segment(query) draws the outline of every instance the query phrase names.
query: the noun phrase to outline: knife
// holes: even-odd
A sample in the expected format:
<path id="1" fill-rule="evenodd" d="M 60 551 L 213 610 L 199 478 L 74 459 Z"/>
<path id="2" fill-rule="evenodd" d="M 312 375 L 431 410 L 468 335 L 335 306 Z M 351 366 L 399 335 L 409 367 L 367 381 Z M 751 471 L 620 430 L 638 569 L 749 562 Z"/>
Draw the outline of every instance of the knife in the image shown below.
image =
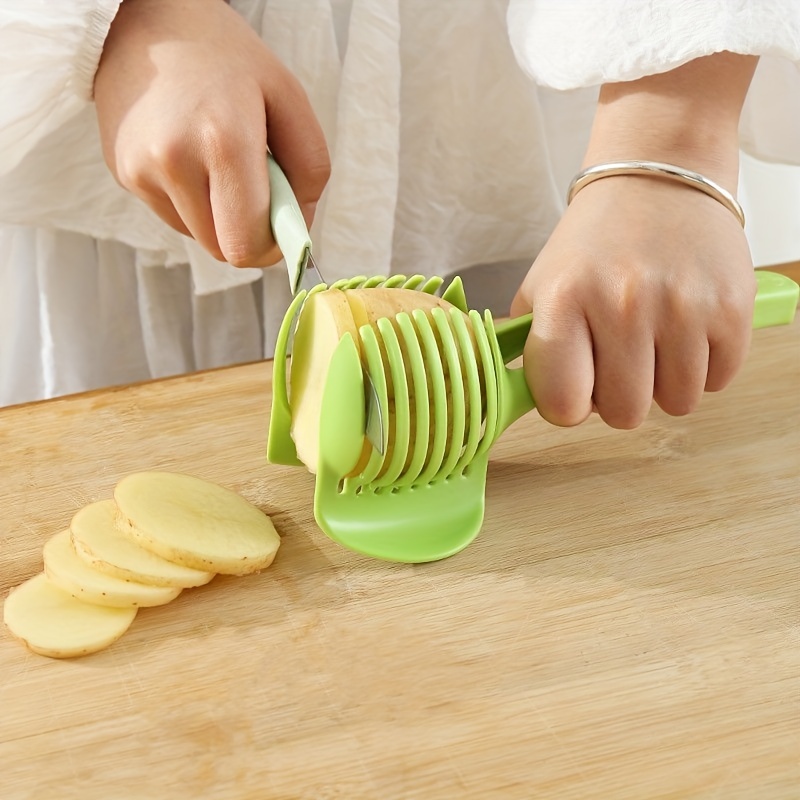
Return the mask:
<path id="1" fill-rule="evenodd" d="M 311 238 L 295 195 L 285 174 L 269 151 L 267 155 L 270 186 L 270 219 L 273 235 L 285 259 L 292 296 L 296 296 L 300 290 L 307 290 L 325 283 L 321 273 L 313 258 Z M 365 385 L 366 421 L 366 437 L 379 453 L 384 454 L 384 422 L 376 388 L 366 368 L 362 367 Z M 302 307 L 302 303 L 298 308 L 292 321 L 290 339 L 292 341 Z"/>

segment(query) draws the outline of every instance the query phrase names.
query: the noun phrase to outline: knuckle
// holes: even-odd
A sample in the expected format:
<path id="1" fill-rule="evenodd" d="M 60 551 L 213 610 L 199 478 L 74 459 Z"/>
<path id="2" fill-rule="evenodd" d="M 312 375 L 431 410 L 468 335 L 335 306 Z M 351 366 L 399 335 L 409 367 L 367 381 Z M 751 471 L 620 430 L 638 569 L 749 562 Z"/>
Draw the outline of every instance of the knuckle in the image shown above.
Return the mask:
<path id="1" fill-rule="evenodd" d="M 648 290 L 648 288 L 640 278 L 636 272 L 628 271 L 620 281 L 618 290 L 614 298 L 615 309 L 623 319 L 628 319 L 637 316 L 642 307 L 642 299 Z"/>
<path id="2" fill-rule="evenodd" d="M 245 268 L 263 265 L 256 263 L 258 256 L 254 251 L 247 243 L 241 242 L 242 243 L 226 244 L 220 248 L 226 262 L 235 267 Z"/>
<path id="3" fill-rule="evenodd" d="M 720 316 L 730 327 L 739 328 L 745 325 L 749 327 L 753 312 L 753 305 L 755 297 L 755 292 L 744 291 L 732 286 L 723 293 L 718 302 Z"/>
<path id="4" fill-rule="evenodd" d="M 162 175 L 168 179 L 177 179 L 182 175 L 187 159 L 186 146 L 179 141 L 169 140 L 152 145 L 150 156 L 155 169 Z"/>
<path id="5" fill-rule="evenodd" d="M 307 201 L 312 201 L 317 200 L 325 188 L 330 178 L 331 172 L 331 165 L 329 156 L 326 148 L 322 148 L 320 152 L 312 154 L 309 165 L 306 172 L 306 177 L 308 184 L 308 192 L 311 196 L 303 199 Z"/>
<path id="6" fill-rule="evenodd" d="M 694 412 L 697 408 L 700 402 L 699 397 L 692 395 L 691 396 L 683 395 L 677 395 L 657 396 L 655 399 L 661 409 L 670 416 L 677 417 L 686 416 Z"/>
<path id="7" fill-rule="evenodd" d="M 229 263 L 225 255 L 220 248 L 212 245 L 206 248 L 208 251 L 217 261 Z"/>
<path id="8" fill-rule="evenodd" d="M 266 250 L 256 247 L 253 243 L 242 240 L 226 243 L 220 247 L 224 260 L 232 266 L 240 268 L 260 268 L 274 265 L 283 258 L 276 245 Z"/>
<path id="9" fill-rule="evenodd" d="M 574 427 L 584 422 L 591 412 L 591 406 L 589 402 L 582 404 L 578 403 L 572 398 L 565 395 L 544 396 L 546 397 L 537 400 L 537 408 L 540 414 L 547 422 L 560 427 Z"/>
<path id="10" fill-rule="evenodd" d="M 236 158 L 237 153 L 240 149 L 240 138 L 232 129 L 229 122 L 214 116 L 208 116 L 198 131 L 198 141 L 203 152 L 210 163 L 217 165 L 226 163 Z"/>
<path id="11" fill-rule="evenodd" d="M 213 230 L 210 231 L 206 230 L 196 235 L 189 233 L 203 248 L 207 252 L 214 258 L 221 262 L 226 262 L 227 259 L 215 237 Z"/>
<path id="12" fill-rule="evenodd" d="M 620 332 L 637 330 L 646 325 L 648 313 L 655 290 L 634 270 L 620 267 L 609 270 L 608 281 L 605 286 L 601 286 L 593 302 L 597 314 L 604 319 L 606 324 L 613 326 Z"/>
<path id="13" fill-rule="evenodd" d="M 635 407 L 618 407 L 611 409 L 606 408 L 602 404 L 598 404 L 598 413 L 605 423 L 610 427 L 620 430 L 633 430 L 639 427 L 645 420 L 650 409 L 646 407 L 639 408 Z"/>
<path id="14" fill-rule="evenodd" d="M 679 287 L 673 290 L 671 310 L 678 318 L 683 319 L 699 314 L 730 329 L 739 328 L 745 325 L 749 328 L 756 291 L 755 277 L 744 282 L 732 280 L 721 285 L 715 284 L 708 286 L 705 291 L 698 290 L 698 286 Z"/>
<path id="15" fill-rule="evenodd" d="M 725 389 L 734 379 L 743 365 L 746 358 L 746 348 L 726 347 L 728 348 L 719 349 L 712 353 L 712 359 L 709 365 L 709 370 L 705 384 L 705 391 L 716 392 Z"/>
<path id="16" fill-rule="evenodd" d="M 178 180 L 184 174 L 186 164 L 190 157 L 190 152 L 186 141 L 175 136 L 165 138 L 155 138 L 144 148 L 125 158 L 118 159 L 117 164 L 118 181 L 125 187 L 132 190 L 149 188 L 165 179 L 172 181 Z"/>
<path id="17" fill-rule="evenodd" d="M 145 193 L 150 188 L 151 182 L 148 171 L 145 167 L 141 159 L 127 158 L 119 158 L 116 163 L 115 176 L 119 184 L 125 189 L 137 195 Z"/>
<path id="18" fill-rule="evenodd" d="M 719 373 L 709 377 L 705 386 L 705 391 L 713 393 L 722 391 L 730 384 L 735 374 L 734 369 L 726 372 L 719 372 Z"/>
<path id="19" fill-rule="evenodd" d="M 689 287 L 683 286 L 674 286 L 665 291 L 664 303 L 668 311 L 669 317 L 673 324 L 684 324 L 695 318 L 697 314 L 702 313 L 704 305 L 710 305 L 709 301 L 703 299 L 703 297 Z"/>

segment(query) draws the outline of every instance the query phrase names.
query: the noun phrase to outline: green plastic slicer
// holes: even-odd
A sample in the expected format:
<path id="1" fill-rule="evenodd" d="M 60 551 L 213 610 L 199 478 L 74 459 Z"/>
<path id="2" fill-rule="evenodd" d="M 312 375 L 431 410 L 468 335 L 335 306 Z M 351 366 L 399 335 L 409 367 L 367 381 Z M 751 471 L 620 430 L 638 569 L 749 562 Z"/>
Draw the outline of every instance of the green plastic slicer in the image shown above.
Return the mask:
<path id="1" fill-rule="evenodd" d="M 326 534 L 349 549 L 377 558 L 406 563 L 434 561 L 456 554 L 479 534 L 484 516 L 486 475 L 490 448 L 508 426 L 535 407 L 522 370 L 506 365 L 521 355 L 531 323 L 530 315 L 496 325 L 490 314 L 469 310 L 460 280 L 454 280 L 441 295 L 455 307 L 449 311 L 434 309 L 429 316 L 420 310 L 378 320 L 376 326 L 364 325 L 358 332 L 358 343 L 347 333 L 334 351 L 322 394 L 319 453 L 314 498 L 315 521 Z M 300 465 L 291 435 L 291 401 L 286 360 L 291 334 L 308 294 L 328 288 L 323 284 L 298 291 L 284 318 L 276 344 L 272 403 L 267 454 L 272 463 Z M 754 312 L 754 328 L 792 322 L 800 288 L 786 277 L 758 271 L 759 289 Z M 434 293 L 442 286 L 442 279 L 400 276 L 367 278 L 362 276 L 334 283 L 330 288 L 399 287 Z M 303 231 L 286 230 L 275 217 L 286 192 L 292 193 L 287 184 L 272 187 L 273 231 L 287 261 L 295 261 L 295 243 L 304 240 Z M 377 403 L 383 446 L 374 446 L 368 462 L 358 475 L 352 475 L 360 460 L 365 439 L 370 403 Z"/>

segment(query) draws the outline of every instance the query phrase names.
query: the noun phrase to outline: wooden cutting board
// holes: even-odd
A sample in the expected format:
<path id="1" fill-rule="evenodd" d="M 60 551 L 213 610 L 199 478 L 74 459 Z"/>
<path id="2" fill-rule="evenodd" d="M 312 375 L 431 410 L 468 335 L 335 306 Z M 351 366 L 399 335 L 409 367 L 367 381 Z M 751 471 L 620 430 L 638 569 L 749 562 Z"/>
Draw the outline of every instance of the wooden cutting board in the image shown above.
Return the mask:
<path id="1" fill-rule="evenodd" d="M 613 432 L 595 419 L 573 430 L 555 429 L 533 414 L 510 430 L 492 453 L 485 530 L 466 552 L 443 562 L 419 566 L 391 565 L 356 556 L 326 539 L 313 524 L 311 477 L 300 470 L 268 466 L 264 459 L 270 388 L 269 364 L 258 364 L 0 411 L 0 594 L 41 569 L 41 545 L 85 503 L 110 496 L 115 482 L 128 472 L 157 468 L 190 472 L 235 488 L 272 515 L 284 541 L 274 567 L 248 579 L 219 578 L 162 608 L 143 610 L 126 636 L 101 654 L 65 663 L 41 658 L 0 632 L 0 799 L 231 799 L 488 798 L 798 798 L 800 789 L 800 323 L 755 333 L 750 363 L 729 391 L 705 397 L 701 410 L 687 419 L 671 419 L 656 410 L 636 432 Z"/>

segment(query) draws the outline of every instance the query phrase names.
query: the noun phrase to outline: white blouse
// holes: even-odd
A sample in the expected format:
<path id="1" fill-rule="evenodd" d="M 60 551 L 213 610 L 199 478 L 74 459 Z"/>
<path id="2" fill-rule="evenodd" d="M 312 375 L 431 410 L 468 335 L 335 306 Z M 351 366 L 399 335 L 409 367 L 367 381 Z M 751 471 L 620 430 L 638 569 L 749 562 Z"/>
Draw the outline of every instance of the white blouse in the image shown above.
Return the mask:
<path id="1" fill-rule="evenodd" d="M 696 57 L 723 50 L 762 55 L 740 125 L 743 149 L 765 161 L 800 164 L 800 4 L 795 0 L 604 0 L 438 0 L 233 0 L 232 4 L 303 82 L 323 126 L 332 152 L 333 172 L 312 232 L 322 271 L 328 281 L 356 274 L 418 273 L 447 275 L 491 264 L 491 280 L 477 280 L 473 303 L 502 309 L 563 211 L 564 188 L 583 155 L 598 85 L 667 70 Z M 117 186 L 103 162 L 91 96 L 93 76 L 119 0 L 5 0 L 0 7 L 0 405 L 269 356 L 289 295 L 284 269 L 239 270 L 215 261 L 193 242 L 168 228 L 144 204 Z"/>

